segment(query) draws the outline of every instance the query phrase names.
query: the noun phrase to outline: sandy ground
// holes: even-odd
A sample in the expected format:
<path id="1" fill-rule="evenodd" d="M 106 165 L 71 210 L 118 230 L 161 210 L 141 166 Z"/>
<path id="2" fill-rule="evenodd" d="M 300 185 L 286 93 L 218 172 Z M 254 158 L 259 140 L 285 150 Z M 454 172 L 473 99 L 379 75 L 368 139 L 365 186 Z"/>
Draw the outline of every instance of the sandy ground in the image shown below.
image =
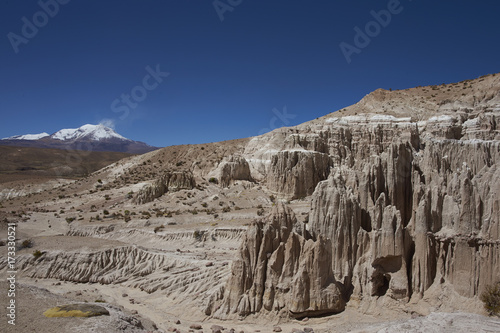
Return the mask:
<path id="1" fill-rule="evenodd" d="M 392 314 L 378 317 L 360 314 L 356 309 L 350 308 L 338 315 L 299 321 L 293 320 L 260 317 L 256 318 L 250 317 L 243 321 L 193 321 L 183 319 L 157 308 L 149 306 L 140 302 L 146 295 L 134 290 L 129 296 L 137 299 L 140 303 L 132 306 L 126 301 L 129 297 L 122 297 L 123 288 L 116 286 L 84 285 L 47 280 L 41 281 L 31 280 L 18 285 L 16 302 L 18 302 L 15 326 L 10 325 L 3 319 L 0 323 L 0 332 L 33 332 L 42 333 L 65 332 L 160 332 L 175 328 L 181 332 L 189 332 L 191 324 L 200 324 L 204 329 L 195 331 L 211 332 L 212 325 L 219 325 L 225 328 L 227 333 L 231 328 L 238 332 L 273 332 L 275 327 L 281 328 L 283 332 L 300 332 L 311 328 L 316 332 L 439 332 L 500 332 L 500 320 L 469 313 L 433 313 L 428 316 L 408 316 L 404 319 L 394 320 Z M 47 318 L 42 314 L 45 310 L 58 305 L 79 303 L 84 302 L 105 306 L 110 312 L 110 316 L 87 318 Z M 142 328 L 138 328 L 129 324 L 130 318 L 140 321 Z M 7 300 L 4 292 L 0 297 L 0 303 L 6 304 Z M 94 299 L 103 299 L 106 303 L 94 303 Z M 3 290 L 7 289 L 6 283 L 2 281 L 0 287 Z M 6 317 L 5 310 L 2 306 L 2 319 Z M 159 330 L 154 329 L 158 326 Z"/>
<path id="2" fill-rule="evenodd" d="M 31 332 L 41 333 L 58 332 L 146 332 L 155 330 L 151 321 L 109 303 L 94 303 L 94 298 L 100 299 L 99 296 L 91 291 L 81 290 L 74 292 L 64 291 L 60 288 L 55 292 L 50 292 L 35 281 L 30 281 L 30 284 L 18 283 L 16 290 L 16 312 L 15 325 L 8 324 L 6 309 L 2 306 L 0 326 L 0 332 L 26 333 Z M 83 302 L 104 306 L 110 312 L 109 316 L 94 317 L 88 318 L 47 318 L 43 314 L 46 310 L 60 305 L 80 303 Z M 12 298 L 8 298 L 6 293 L 0 294 L 0 302 L 3 306 Z M 8 290 L 6 281 L 0 281 L 0 290 Z M 142 328 L 131 325 L 128 321 L 136 322 L 139 321 Z M 84 295 L 76 298 L 75 294 L 82 294 Z"/>

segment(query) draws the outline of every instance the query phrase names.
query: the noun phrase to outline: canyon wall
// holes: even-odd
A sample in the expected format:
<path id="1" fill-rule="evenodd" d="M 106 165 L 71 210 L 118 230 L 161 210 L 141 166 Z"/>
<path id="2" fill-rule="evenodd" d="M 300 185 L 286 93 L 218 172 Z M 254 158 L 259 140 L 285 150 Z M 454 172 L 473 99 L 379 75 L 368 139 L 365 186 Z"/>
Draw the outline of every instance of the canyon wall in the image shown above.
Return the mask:
<path id="1" fill-rule="evenodd" d="M 395 116 L 370 113 L 323 118 L 291 128 L 282 128 L 251 140 L 247 146 L 244 155 L 250 165 L 252 176 L 267 185 L 268 189 L 282 199 L 296 199 L 312 194 L 311 209 L 308 222 L 298 227 L 292 210 L 280 203 L 269 217 L 255 223 L 248 230 L 225 291 L 208 313 L 220 318 L 235 314 L 242 316 L 262 312 L 283 312 L 298 317 L 341 312 L 352 298 L 368 303 L 382 297 L 406 303 L 422 299 L 431 286 L 449 285 L 459 296 L 475 298 L 500 277 L 500 170 L 497 165 L 500 159 L 500 96 L 497 89 L 495 94 L 486 94 L 480 99 L 441 103 L 433 115 L 396 109 Z M 369 95 L 361 104 L 375 97 Z"/>

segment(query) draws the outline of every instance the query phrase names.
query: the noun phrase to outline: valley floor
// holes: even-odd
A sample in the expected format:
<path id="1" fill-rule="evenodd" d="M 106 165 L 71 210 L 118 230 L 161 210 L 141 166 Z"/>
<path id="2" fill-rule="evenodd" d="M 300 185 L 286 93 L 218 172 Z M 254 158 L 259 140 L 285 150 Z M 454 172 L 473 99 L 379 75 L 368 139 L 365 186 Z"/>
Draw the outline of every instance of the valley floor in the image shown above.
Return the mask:
<path id="1" fill-rule="evenodd" d="M 37 204 L 38 210 L 26 207 L 30 212 L 18 220 L 16 237 L 20 240 L 30 239 L 33 246 L 19 250 L 16 254 L 18 274 L 16 301 L 18 305 L 17 322 L 14 329 L 3 319 L 0 326 L 2 332 L 139 332 L 172 331 L 189 332 L 191 325 L 201 325 L 205 333 L 214 325 L 245 332 L 271 332 L 278 326 L 284 332 L 302 331 L 311 328 L 316 332 L 416 332 L 429 331 L 470 332 L 471 327 L 491 331 L 500 330 L 500 321 L 477 315 L 462 313 L 429 313 L 412 311 L 410 306 L 399 310 L 395 304 L 381 303 L 384 309 L 361 309 L 361 305 L 352 300 L 345 311 L 336 315 L 300 320 L 268 315 L 250 316 L 242 320 L 237 319 L 222 321 L 211 318 L 203 313 L 211 296 L 222 288 L 230 273 L 230 268 L 246 228 L 258 215 L 258 209 L 270 210 L 274 203 L 259 190 L 248 184 L 240 184 L 212 195 L 207 191 L 188 191 L 169 194 L 160 200 L 141 207 L 142 211 L 154 212 L 153 208 L 160 206 L 167 211 L 180 206 L 176 201 L 186 197 L 186 210 L 170 216 L 142 215 L 133 204 L 126 201 L 115 203 L 109 214 L 135 209 L 138 213 L 128 222 L 115 218 L 105 218 L 100 211 L 91 213 L 92 196 L 70 199 L 62 198 Z M 42 313 L 53 306 L 81 302 L 103 305 L 110 311 L 110 316 L 87 318 L 46 318 Z M 217 216 L 192 212 L 193 207 L 208 202 L 211 208 L 218 206 L 220 201 L 228 202 L 232 209 Z M 311 203 L 307 200 L 297 200 L 290 203 L 299 218 L 305 221 Z M 2 246 L 2 276 L 6 275 L 6 246 Z M 8 290 L 6 280 L 2 277 L 0 290 Z M 0 300 L 3 305 L 8 302 L 6 293 L 1 293 Z M 43 253 L 38 259 L 32 255 L 35 251 Z M 17 211 L 23 207 L 12 204 L 12 209 Z M 5 306 L 2 306 L 2 318 L 6 318 Z M 68 222 L 68 216 L 76 217 L 75 221 Z M 100 221 L 90 218 L 101 214 Z M 1 233 L 7 232 L 3 223 Z"/>

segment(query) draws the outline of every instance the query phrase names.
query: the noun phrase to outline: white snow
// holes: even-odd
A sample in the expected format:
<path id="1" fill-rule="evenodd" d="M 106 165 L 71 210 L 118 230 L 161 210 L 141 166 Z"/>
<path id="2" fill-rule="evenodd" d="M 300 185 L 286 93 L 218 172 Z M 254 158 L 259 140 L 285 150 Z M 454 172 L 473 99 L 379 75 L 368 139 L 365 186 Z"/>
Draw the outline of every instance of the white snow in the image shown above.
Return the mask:
<path id="1" fill-rule="evenodd" d="M 99 140 L 106 139 L 115 138 L 130 141 L 130 140 L 118 134 L 110 128 L 103 125 L 93 125 L 87 124 L 79 128 L 73 129 L 63 129 L 51 135 L 47 133 L 34 134 L 18 135 L 2 139 L 3 140 L 38 140 L 49 136 L 53 139 L 62 140 L 62 141 L 69 140 L 74 140 L 82 138 L 86 138 L 99 141 Z"/>
<path id="2" fill-rule="evenodd" d="M 49 136 L 49 134 L 44 132 L 45 133 L 35 134 L 18 135 L 10 137 L 8 137 L 1 140 L 38 140 L 43 138 Z"/>
<path id="3" fill-rule="evenodd" d="M 100 124 L 96 125 L 87 124 L 75 129 L 63 129 L 53 134 L 51 138 L 64 141 L 69 140 L 74 140 L 82 138 L 89 138 L 98 141 L 104 139 L 116 138 L 124 140 L 131 141 L 118 134 L 110 128 Z"/>

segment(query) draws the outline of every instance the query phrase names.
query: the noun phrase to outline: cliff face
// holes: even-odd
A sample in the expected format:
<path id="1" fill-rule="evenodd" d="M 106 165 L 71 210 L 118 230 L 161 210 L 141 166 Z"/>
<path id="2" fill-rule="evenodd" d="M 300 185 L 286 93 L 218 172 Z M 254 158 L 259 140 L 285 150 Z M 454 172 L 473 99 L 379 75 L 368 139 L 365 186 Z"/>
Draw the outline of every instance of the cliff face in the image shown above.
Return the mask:
<path id="1" fill-rule="evenodd" d="M 191 189 L 195 187 L 196 183 L 193 176 L 191 172 L 181 171 L 183 172 L 175 171 L 173 172 L 168 172 L 156 180 L 151 184 L 144 186 L 134 198 L 134 203 L 142 204 L 153 201 L 155 199 L 160 197 L 168 191 L 175 192 L 184 189 Z"/>
<path id="2" fill-rule="evenodd" d="M 301 236 L 293 230 L 296 221 L 290 209 L 279 206 L 268 219 L 251 225 L 240 251 L 240 257 L 233 266 L 232 277 L 215 315 L 221 317 L 234 313 L 245 315 L 262 311 L 285 311 L 297 317 L 342 311 L 348 301 L 354 297 L 366 302 L 384 297 L 406 302 L 422 299 L 431 286 L 449 285 L 460 296 L 475 297 L 500 277 L 500 170 L 497 165 L 500 160 L 500 83 L 498 76 L 469 82 L 472 92 L 432 104 L 419 95 L 419 91 L 403 93 L 375 92 L 337 116 L 329 116 L 291 128 L 280 129 L 251 140 L 244 151 L 253 177 L 266 183 L 269 189 L 283 198 L 298 198 L 312 194 L 310 218 Z M 388 110 L 393 115 L 381 114 Z"/>
<path id="3" fill-rule="evenodd" d="M 227 285 L 225 302 L 222 307 L 218 309 L 220 315 L 226 313 L 235 313 L 244 316 L 263 310 L 272 311 L 288 310 L 293 314 L 299 316 L 341 312 L 345 307 L 345 298 L 342 294 L 343 286 L 334 279 L 331 263 L 331 243 L 321 237 L 316 241 L 307 240 L 293 230 L 297 221 L 292 210 L 284 205 L 278 204 L 271 215 L 266 220 L 256 222 L 250 227 L 240 249 L 239 257 L 233 264 L 231 277 Z"/>
<path id="4" fill-rule="evenodd" d="M 248 162 L 241 156 L 236 155 L 232 155 L 222 162 L 218 167 L 215 173 L 220 182 L 221 187 L 226 187 L 230 185 L 233 181 L 238 180 L 243 180 L 250 181 L 252 180 L 249 166 Z"/>

